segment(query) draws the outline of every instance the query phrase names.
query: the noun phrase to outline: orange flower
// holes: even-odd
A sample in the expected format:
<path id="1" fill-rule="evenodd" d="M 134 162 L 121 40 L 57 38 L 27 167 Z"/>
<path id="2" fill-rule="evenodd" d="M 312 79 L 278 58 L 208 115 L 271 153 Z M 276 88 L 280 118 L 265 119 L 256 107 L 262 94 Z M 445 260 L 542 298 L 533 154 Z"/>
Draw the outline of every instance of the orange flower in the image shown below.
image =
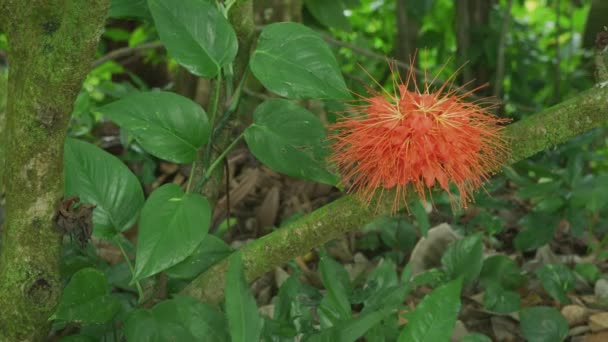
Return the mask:
<path id="1" fill-rule="evenodd" d="M 342 174 L 342 185 L 350 185 L 349 192 L 354 192 L 369 204 L 378 188 L 382 197 L 387 189 L 394 189 L 393 213 L 403 204 L 407 206 L 406 197 L 409 185 L 424 202 L 432 187 L 437 185 L 448 193 L 452 204 L 465 206 L 473 200 L 473 192 L 507 161 L 507 151 L 500 124 L 509 121 L 490 114 L 488 108 L 482 107 L 480 101 L 470 102 L 465 101 L 475 90 L 463 93 L 461 88 L 453 88 L 452 77 L 433 92 L 426 78 L 421 92 L 413 75 L 413 61 L 410 67 L 405 84 L 393 75 L 394 89 L 392 94 L 383 88 L 381 93 L 372 91 L 372 97 L 361 97 L 365 105 L 351 105 L 348 111 L 356 115 L 343 117 L 330 127 L 333 153 L 328 160 L 335 163 Z M 448 187 L 452 182 L 459 191 L 459 198 L 455 199 Z"/>

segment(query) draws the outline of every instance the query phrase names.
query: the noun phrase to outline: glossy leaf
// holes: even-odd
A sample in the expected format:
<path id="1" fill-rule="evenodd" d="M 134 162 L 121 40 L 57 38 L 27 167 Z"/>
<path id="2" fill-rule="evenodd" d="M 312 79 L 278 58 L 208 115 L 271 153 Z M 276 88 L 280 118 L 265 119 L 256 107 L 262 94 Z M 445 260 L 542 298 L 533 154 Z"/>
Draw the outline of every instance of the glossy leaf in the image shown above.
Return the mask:
<path id="1" fill-rule="evenodd" d="M 567 295 L 569 291 L 573 290 L 576 283 L 576 279 L 573 271 L 572 271 L 566 266 L 562 264 L 548 264 L 538 269 L 536 273 L 544 288 L 553 298 L 563 304 L 568 304 L 570 301 Z"/>
<path id="2" fill-rule="evenodd" d="M 522 251 L 528 251 L 536 249 L 551 241 L 556 230 L 559 221 L 559 217 L 555 215 L 536 213 L 530 213 L 523 218 L 520 222 L 526 228 L 518 233 L 514 240 L 514 245 L 517 250 Z"/>
<path id="3" fill-rule="evenodd" d="M 157 91 L 134 93 L 100 108 L 100 112 L 123 128 L 129 131 L 147 152 L 159 158 L 178 163 L 189 163 L 195 160 L 197 154 L 197 150 L 207 143 L 210 132 L 210 125 L 205 111 L 197 104 L 185 97 L 173 93 Z"/>
<path id="4" fill-rule="evenodd" d="M 211 217 L 211 211 L 208 201 L 199 194 L 185 194 L 177 184 L 166 184 L 155 190 L 147 200 L 142 210 L 139 226 L 134 279 L 141 279 L 162 271 L 181 262 L 191 255 L 207 235 Z"/>
<path id="5" fill-rule="evenodd" d="M 325 129 L 319 118 L 305 109 L 286 100 L 278 99 L 272 99 L 266 101 L 257 107 L 254 113 L 254 123 L 245 130 L 245 139 L 252 153 L 263 163 L 276 171 L 290 176 L 332 185 L 337 183 L 337 177 L 326 170 L 324 157 L 328 154 L 324 146 L 326 137 Z"/>
<path id="6" fill-rule="evenodd" d="M 236 35 L 233 28 L 213 2 L 204 0 L 148 0 L 148 4 L 161 39 L 171 56 L 179 63 L 192 73 L 201 77 L 210 78 L 217 76 L 221 68 L 232 62 L 236 56 L 238 45 Z"/>
<path id="7" fill-rule="evenodd" d="M 485 288 L 483 302 L 484 300 L 484 306 L 487 310 L 503 314 L 511 313 L 520 309 L 521 301 L 519 294 L 516 292 L 504 289 L 501 285 L 495 283 Z"/>
<path id="8" fill-rule="evenodd" d="M 187 257 L 186 259 L 165 271 L 168 276 L 177 279 L 191 279 L 204 271 L 219 261 L 223 259 L 232 253 L 232 249 L 222 240 L 212 235 L 207 235 L 192 254 Z"/>
<path id="9" fill-rule="evenodd" d="M 128 342 L 146 341 L 153 342 L 176 341 L 200 341 L 221 342 L 228 341 L 228 334 L 227 323 L 223 314 L 208 305 L 199 302 L 192 298 L 185 296 L 178 296 L 173 299 L 163 301 L 150 310 L 137 310 L 130 313 L 125 322 L 124 332 Z"/>
<path id="10" fill-rule="evenodd" d="M 463 277 L 464 284 L 469 284 L 476 280 L 480 273 L 482 268 L 483 256 L 483 248 L 480 235 L 476 234 L 451 243 L 441 259 L 443 268 L 448 276 L 452 279 L 459 277 Z"/>
<path id="11" fill-rule="evenodd" d="M 66 197 L 79 196 L 81 203 L 89 203 L 97 205 L 93 212 L 93 222 L 96 228 L 108 228 L 112 231 L 123 231 L 130 228 L 135 222 L 144 202 L 144 194 L 138 179 L 121 160 L 94 145 L 78 140 L 69 138 L 65 140 L 64 151 L 64 189 Z"/>
<path id="12" fill-rule="evenodd" d="M 575 266 L 575 272 L 585 279 L 589 283 L 594 284 L 602 275 L 602 273 L 596 265 L 592 263 L 577 263 Z"/>
<path id="13" fill-rule="evenodd" d="M 427 236 L 430 225 L 428 215 L 424 206 L 422 202 L 416 199 L 412 205 L 411 209 L 416 219 L 421 234 L 425 237 Z"/>
<path id="14" fill-rule="evenodd" d="M 322 256 L 320 263 L 320 273 L 323 284 L 327 290 L 327 294 L 319 308 L 325 315 L 329 319 L 334 323 L 339 321 L 343 321 L 348 319 L 352 316 L 351 307 L 348 297 L 350 290 L 350 281 L 346 272 L 342 265 L 327 256 Z"/>
<path id="15" fill-rule="evenodd" d="M 485 287 L 491 286 L 493 284 L 498 284 L 502 287 L 509 290 L 515 290 L 522 286 L 525 281 L 525 279 L 516 263 L 508 257 L 501 255 L 494 255 L 484 260 L 481 272 L 479 278 L 480 283 Z"/>
<path id="16" fill-rule="evenodd" d="M 462 286 L 461 278 L 450 282 L 438 288 L 423 298 L 412 313 L 408 317 L 408 322 L 399 337 L 399 342 L 420 341 L 448 341 L 452 333 L 460 308 L 460 294 Z"/>
<path id="17" fill-rule="evenodd" d="M 264 28 L 259 38 L 257 47 L 252 56 L 250 63 L 251 70 L 258 80 L 269 90 L 281 96 L 294 99 L 320 98 L 333 99 L 350 99 L 351 97 L 347 89 L 338 64 L 330 49 L 317 33 L 303 25 L 289 22 L 270 24 Z"/>
<path id="18" fill-rule="evenodd" d="M 341 30 L 350 31 L 352 28 L 348 19 L 344 14 L 344 5 L 342 0 L 324 1 L 326 0 L 305 0 L 304 4 L 314 18 L 327 27 L 340 29 Z"/>
<path id="19" fill-rule="evenodd" d="M 556 308 L 539 306 L 523 309 L 519 314 L 521 330 L 526 341 L 533 342 L 559 342 L 565 340 L 568 334 L 568 324 L 566 320 Z"/>
<path id="20" fill-rule="evenodd" d="M 88 324 L 98 324 L 110 321 L 117 313 L 120 309 L 120 304 L 116 298 L 110 294 L 110 290 L 104 274 L 100 271 L 92 268 L 84 268 L 74 274 L 65 288 L 60 301 L 55 312 L 49 319 L 52 320 L 60 320 L 68 322 L 76 322 Z"/>
<path id="21" fill-rule="evenodd" d="M 240 253 L 236 253 L 230 259 L 230 263 L 226 277 L 225 292 L 225 309 L 230 329 L 231 342 L 237 342 L 258 341 L 262 330 L 261 322 L 256 302 L 250 291 L 249 286 L 245 279 L 243 264 Z"/>

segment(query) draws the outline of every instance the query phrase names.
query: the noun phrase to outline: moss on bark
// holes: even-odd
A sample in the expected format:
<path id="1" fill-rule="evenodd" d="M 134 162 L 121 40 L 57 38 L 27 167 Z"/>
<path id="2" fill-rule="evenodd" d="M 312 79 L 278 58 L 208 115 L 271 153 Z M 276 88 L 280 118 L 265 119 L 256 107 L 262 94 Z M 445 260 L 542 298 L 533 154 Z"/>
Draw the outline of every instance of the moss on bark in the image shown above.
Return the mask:
<path id="1" fill-rule="evenodd" d="M 252 281 L 276 267 L 312 249 L 340 236 L 349 231 L 353 231 L 377 217 L 391 212 L 391 203 L 385 202 L 370 206 L 376 210 L 365 207 L 352 196 L 348 195 L 318 209 L 296 221 L 241 248 L 247 281 Z M 520 161 L 556 144 L 562 143 L 577 135 L 599 126 L 608 120 L 608 87 L 603 88 L 595 87 L 567 101 L 508 126 L 505 133 L 512 146 L 512 151 L 509 163 Z M 222 300 L 225 283 L 225 276 L 229 258 L 226 258 L 195 279 L 183 292 L 202 301 L 217 304 Z M 383 196 L 386 200 L 391 196 Z"/>
<path id="2" fill-rule="evenodd" d="M 4 225 L 0 257 L 0 341 L 36 341 L 45 339 L 50 325 L 48 318 L 56 306 L 62 287 L 59 270 L 62 235 L 54 228 L 53 219 L 57 205 L 63 194 L 63 145 L 74 100 L 89 69 L 103 26 L 110 0 L 6 0 L 3 4 L 7 20 L 4 27 L 8 34 L 10 50 L 10 64 L 8 92 L 6 131 L 7 147 L 5 177 L 6 201 L 6 221 Z"/>

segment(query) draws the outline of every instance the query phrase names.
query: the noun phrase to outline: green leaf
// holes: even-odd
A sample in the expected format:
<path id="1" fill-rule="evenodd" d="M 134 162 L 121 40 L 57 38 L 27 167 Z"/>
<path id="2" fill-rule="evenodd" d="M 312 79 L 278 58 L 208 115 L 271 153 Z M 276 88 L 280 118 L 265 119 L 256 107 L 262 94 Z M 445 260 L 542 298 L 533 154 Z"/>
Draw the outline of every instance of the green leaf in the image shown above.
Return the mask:
<path id="1" fill-rule="evenodd" d="M 326 131 L 319 118 L 305 109 L 286 100 L 278 99 L 272 99 L 266 101 L 257 107 L 254 113 L 254 123 L 245 130 L 245 139 L 252 153 L 263 163 L 276 171 L 290 176 L 332 185 L 336 184 L 338 180 L 336 176 L 326 170 L 324 158 L 327 154 L 325 147 Z"/>
<path id="2" fill-rule="evenodd" d="M 543 285 L 544 289 L 551 295 L 551 297 L 563 304 L 568 304 L 570 301 L 566 293 L 573 290 L 576 283 L 576 279 L 574 273 L 569 268 L 562 264 L 547 264 L 535 271 L 537 276 Z"/>
<path id="3" fill-rule="evenodd" d="M 350 31 L 352 28 L 348 19 L 344 14 L 344 10 L 345 10 L 343 2 L 340 0 L 327 1 L 323 0 L 305 0 L 305 7 L 309 10 L 313 17 L 326 27 L 335 28 L 346 31 Z"/>
<path id="4" fill-rule="evenodd" d="M 588 283 L 594 284 L 602 276 L 601 272 L 597 266 L 591 263 L 578 263 L 575 267 L 575 272 L 585 279 Z"/>
<path id="5" fill-rule="evenodd" d="M 480 273 L 482 268 L 483 256 L 483 248 L 480 234 L 476 234 L 451 243 L 441 259 L 442 265 L 446 273 L 451 279 L 455 279 L 458 277 L 463 277 L 464 284 L 469 284 L 476 280 Z"/>
<path id="6" fill-rule="evenodd" d="M 121 127 L 129 131 L 147 152 L 159 158 L 178 163 L 189 163 L 195 160 L 197 154 L 197 150 L 207 143 L 210 133 L 210 126 L 206 113 L 199 105 L 187 98 L 173 93 L 158 91 L 152 91 L 133 94 L 102 107 L 98 110 Z"/>
<path id="7" fill-rule="evenodd" d="M 109 9 L 108 16 L 112 18 L 137 18 L 147 20 L 152 20 L 151 14 L 146 3 L 146 0 L 112 0 Z"/>
<path id="8" fill-rule="evenodd" d="M 130 171 L 126 165 L 117 158 L 94 145 L 75 139 L 68 138 L 65 142 L 64 149 L 64 186 L 65 196 L 79 196 L 82 203 L 91 203 L 97 206 L 93 213 L 93 222 L 96 228 L 103 227 L 110 227 L 114 230 L 123 231 L 130 228 L 135 222 L 144 202 L 144 194 L 137 177 Z"/>
<path id="9" fill-rule="evenodd" d="M 117 313 L 120 309 L 120 304 L 116 298 L 109 294 L 110 290 L 104 274 L 99 270 L 92 268 L 84 268 L 74 274 L 65 288 L 58 306 L 55 312 L 48 320 L 60 320 L 70 322 L 76 322 L 88 324 L 98 324 L 110 321 Z"/>
<path id="10" fill-rule="evenodd" d="M 228 330 L 226 320 L 222 313 L 206 304 L 200 303 L 191 297 L 183 296 L 178 296 L 173 299 L 163 301 L 150 310 L 137 310 L 130 313 L 125 322 L 124 331 L 127 341 L 131 342 L 146 341 L 153 342 L 176 341 L 200 341 L 221 342 L 228 341 Z"/>
<path id="11" fill-rule="evenodd" d="M 242 257 L 240 253 L 236 252 L 230 259 L 230 263 L 226 277 L 225 309 L 230 329 L 231 342 L 237 342 L 258 341 L 260 337 L 262 329 L 262 321 L 258 312 L 256 301 L 250 291 L 249 286 L 245 279 Z"/>
<path id="12" fill-rule="evenodd" d="M 533 342 L 557 342 L 565 340 L 568 334 L 568 324 L 566 320 L 559 311 L 551 307 L 538 306 L 538 307 L 527 308 L 522 310 L 519 314 L 521 330 L 526 341 Z"/>
<path id="13" fill-rule="evenodd" d="M 480 283 L 485 287 L 491 286 L 493 284 L 498 284 L 508 290 L 515 290 L 522 286 L 525 281 L 525 277 L 521 273 L 520 269 L 514 261 L 507 257 L 502 255 L 494 255 L 484 260 L 482 269 L 479 278 Z"/>
<path id="14" fill-rule="evenodd" d="M 134 280 L 142 279 L 162 271 L 181 262 L 191 255 L 207 235 L 211 217 L 211 209 L 206 199 L 200 195 L 191 193 L 185 194 L 177 184 L 166 184 L 155 190 L 147 200 L 142 211 L 139 226 Z"/>
<path id="15" fill-rule="evenodd" d="M 180 64 L 192 73 L 205 78 L 212 78 L 219 74 L 221 68 L 231 63 L 235 58 L 238 47 L 236 35 L 230 24 L 213 2 L 202 0 L 148 0 L 148 4 L 161 40 L 165 45 L 170 55 Z"/>
<path id="16" fill-rule="evenodd" d="M 523 218 L 520 222 L 526 228 L 518 233 L 514 240 L 514 245 L 517 250 L 522 251 L 530 251 L 540 247 L 551 241 L 556 230 L 559 221 L 559 217 L 555 215 L 540 213 L 530 213 Z"/>
<path id="17" fill-rule="evenodd" d="M 319 333 L 310 337 L 306 342 L 315 342 L 350 341 L 354 342 L 365 334 L 369 330 L 378 324 L 389 315 L 394 313 L 390 310 L 376 310 L 374 311 L 369 311 L 361 314 L 356 317 L 340 323 L 328 329 L 324 329 Z"/>
<path id="18" fill-rule="evenodd" d="M 514 312 L 520 309 L 521 301 L 519 294 L 517 292 L 506 290 L 499 284 L 495 283 L 487 287 L 483 298 L 484 302 L 484 306 L 487 310 L 502 314 L 506 314 Z"/>
<path id="19" fill-rule="evenodd" d="M 316 32 L 300 24 L 289 22 L 270 24 L 264 28 L 259 38 L 257 47 L 252 56 L 250 63 L 251 70 L 258 80 L 269 90 L 281 96 L 294 99 L 322 98 L 347 100 L 351 98 L 346 86 L 336 59 L 327 45 Z"/>
<path id="20" fill-rule="evenodd" d="M 608 175 L 600 175 L 595 177 L 588 177 L 578 183 L 572 192 L 571 202 L 573 206 L 585 209 L 590 212 L 597 212 L 608 207 L 608 192 L 604 190 L 608 187 Z"/>
<path id="21" fill-rule="evenodd" d="M 319 308 L 332 323 L 346 320 L 350 318 L 352 314 L 350 302 L 347 295 L 352 291 L 348 275 L 342 265 L 327 256 L 322 256 L 320 262 L 320 273 L 323 284 L 327 290 L 327 295 Z"/>
<path id="22" fill-rule="evenodd" d="M 465 335 L 461 342 L 492 342 L 492 340 L 490 338 L 483 334 L 475 333 Z"/>
<path id="23" fill-rule="evenodd" d="M 186 259 L 165 271 L 166 274 L 170 277 L 178 279 L 192 279 L 232 253 L 232 249 L 222 240 L 212 235 L 207 235 L 191 255 L 189 255 Z"/>
<path id="24" fill-rule="evenodd" d="M 422 201 L 415 200 L 411 207 L 412 212 L 415 217 L 422 236 L 426 237 L 428 233 L 430 226 L 428 215 Z"/>
<path id="25" fill-rule="evenodd" d="M 462 279 L 457 279 L 439 287 L 425 297 L 408 317 L 408 322 L 399 337 L 399 342 L 420 341 L 448 341 L 452 333 L 461 306 L 460 299 L 460 294 L 462 286 Z"/>

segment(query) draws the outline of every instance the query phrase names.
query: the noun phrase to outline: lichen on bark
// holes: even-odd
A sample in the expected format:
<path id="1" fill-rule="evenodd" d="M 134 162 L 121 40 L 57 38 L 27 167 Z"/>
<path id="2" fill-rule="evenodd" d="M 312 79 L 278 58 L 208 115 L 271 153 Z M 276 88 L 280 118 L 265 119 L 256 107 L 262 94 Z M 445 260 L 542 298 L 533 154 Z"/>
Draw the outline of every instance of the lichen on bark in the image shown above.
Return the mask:
<path id="1" fill-rule="evenodd" d="M 55 308 L 62 288 L 59 270 L 62 235 L 54 228 L 53 219 L 57 206 L 63 194 L 63 144 L 74 101 L 89 70 L 106 16 L 109 0 L 5 0 L 2 4 L 6 21 L 2 23 L 9 40 L 9 65 L 8 98 L 6 112 L 6 167 L 4 171 L 6 196 L 6 219 L 2 233 L 2 247 L 0 254 L 0 341 L 36 341 L 45 339 L 50 325 L 48 318 Z"/>

